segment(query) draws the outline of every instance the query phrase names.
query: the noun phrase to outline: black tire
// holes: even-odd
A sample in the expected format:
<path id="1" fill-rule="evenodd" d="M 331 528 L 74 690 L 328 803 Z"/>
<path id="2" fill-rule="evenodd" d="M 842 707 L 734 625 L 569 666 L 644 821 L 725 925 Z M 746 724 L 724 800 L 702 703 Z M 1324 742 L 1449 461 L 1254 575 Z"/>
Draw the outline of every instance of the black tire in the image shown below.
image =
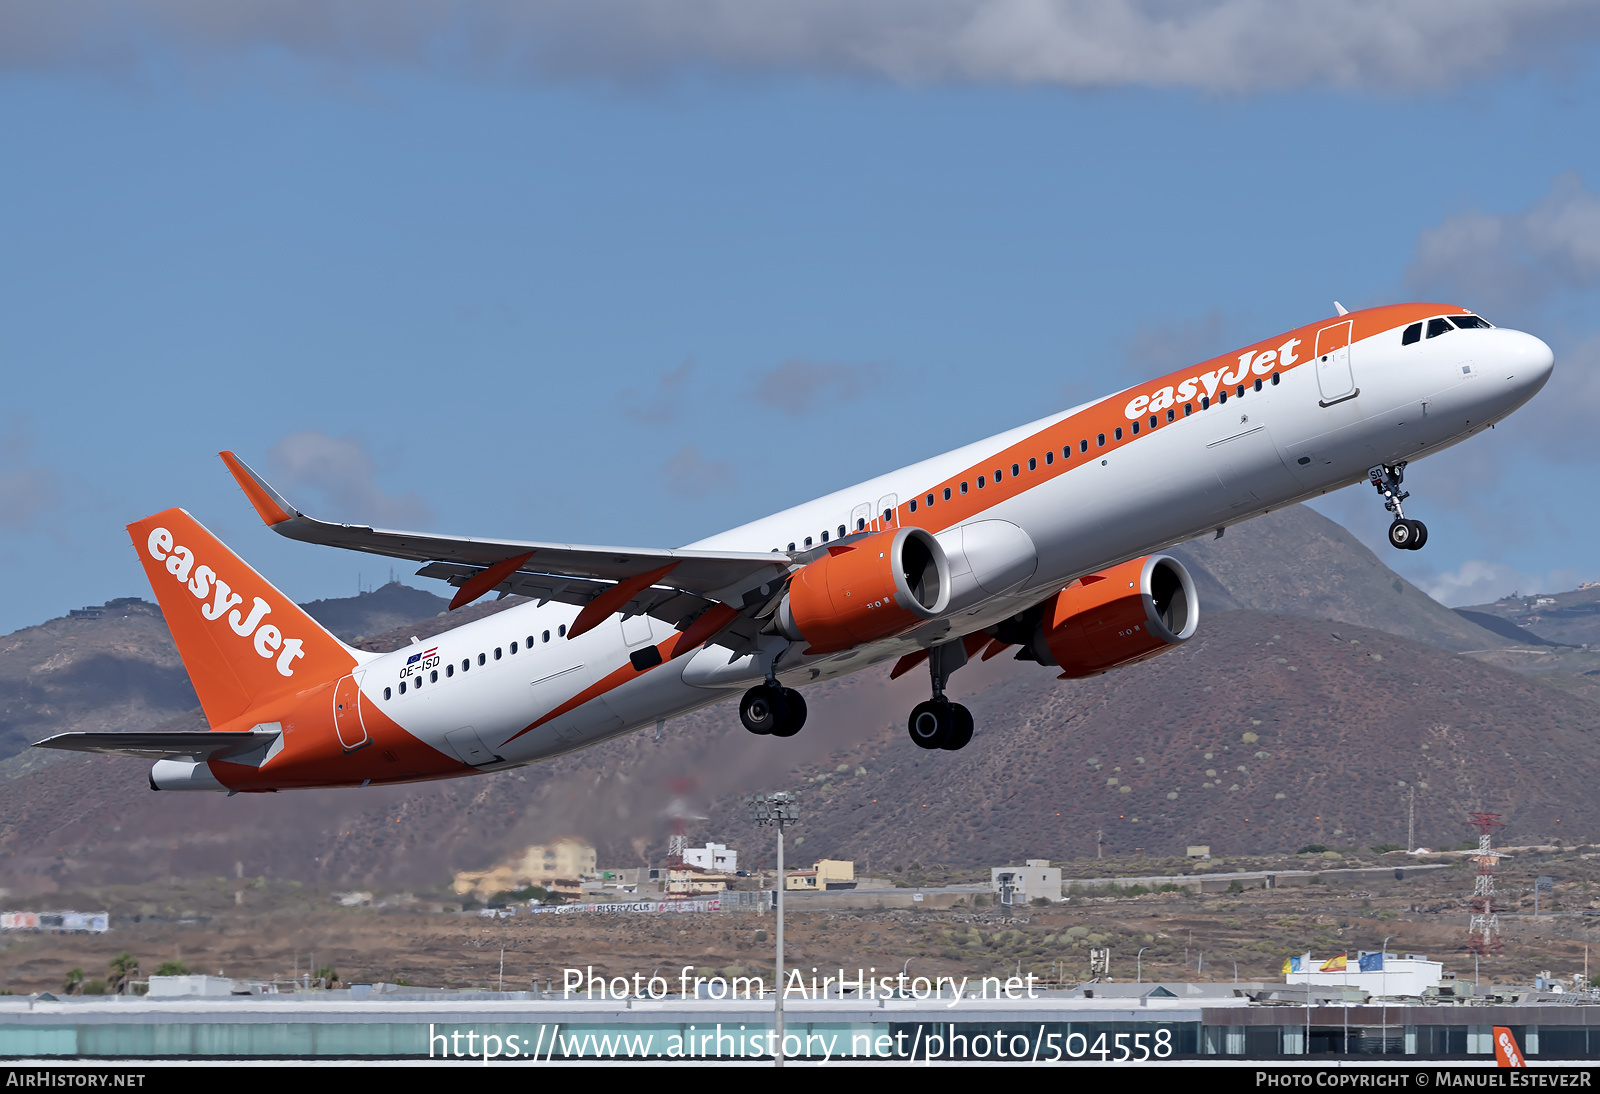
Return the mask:
<path id="1" fill-rule="evenodd" d="M 783 724 L 788 715 L 788 705 L 782 689 L 770 687 L 764 684 L 752 688 L 742 697 L 740 705 L 740 719 L 747 730 L 756 735 L 771 735 Z"/>
<path id="2" fill-rule="evenodd" d="M 1413 545 L 1416 537 L 1416 533 L 1413 521 L 1396 519 L 1390 526 L 1388 532 L 1388 539 L 1392 546 L 1398 549 L 1414 549 Z"/>
<path id="3" fill-rule="evenodd" d="M 949 702 L 941 700 L 929 700 L 915 706 L 908 720 L 908 732 L 915 744 L 924 749 L 942 749 L 951 738 L 956 723 Z"/>
<path id="4" fill-rule="evenodd" d="M 772 731 L 772 735 L 780 737 L 791 737 L 798 733 L 805 724 L 807 716 L 807 708 L 804 698 L 797 690 L 785 688 L 782 691 L 786 712 L 784 718 Z"/>
<path id="5" fill-rule="evenodd" d="M 1426 525 L 1420 521 L 1410 521 L 1415 527 L 1416 534 L 1410 550 L 1419 550 L 1426 545 L 1428 537 L 1428 533 Z"/>
<path id="6" fill-rule="evenodd" d="M 954 719 L 954 725 L 950 739 L 942 747 L 946 750 L 957 751 L 963 748 L 971 741 L 974 730 L 974 719 L 969 709 L 959 704 L 952 704 L 951 709 Z"/>

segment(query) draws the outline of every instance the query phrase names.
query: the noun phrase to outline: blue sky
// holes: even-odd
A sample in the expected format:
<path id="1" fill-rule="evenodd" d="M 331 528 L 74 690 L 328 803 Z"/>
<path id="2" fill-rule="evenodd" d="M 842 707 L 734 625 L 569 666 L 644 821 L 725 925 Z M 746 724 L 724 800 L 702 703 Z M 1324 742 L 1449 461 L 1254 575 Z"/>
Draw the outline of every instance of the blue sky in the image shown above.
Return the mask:
<path id="1" fill-rule="evenodd" d="M 1187 50 L 1148 32 L 1154 3 L 1114 4 L 1132 28 L 1085 23 L 1075 3 L 1039 4 L 1055 21 L 1031 30 L 1006 0 L 844 6 L 796 0 L 784 29 L 627 19 L 644 0 L 580 6 L 419 3 L 401 26 L 384 5 L 350 0 L 334 28 L 300 5 L 239 2 L 222 24 L 182 0 L 0 7 L 0 368 L 8 381 L 0 416 L 0 631 L 115 596 L 148 594 L 122 525 L 172 504 L 185 506 L 294 597 L 348 595 L 389 575 L 379 561 L 281 541 L 261 527 L 213 453 L 231 447 L 313 515 L 460 532 L 599 543 L 675 545 L 1228 348 L 1351 307 L 1419 297 L 1456 301 L 1544 337 L 1558 352 L 1552 386 L 1504 427 L 1413 468 L 1409 511 L 1431 525 L 1427 550 L 1404 556 L 1380 546 L 1387 516 L 1365 487 L 1320 503 L 1404 573 L 1452 604 L 1600 579 L 1590 426 L 1600 367 L 1600 86 L 1594 18 L 1569 4 L 1348 5 L 1349 32 L 1331 44 L 1306 6 L 1287 2 L 1268 26 L 1251 0 L 1198 4 Z"/>

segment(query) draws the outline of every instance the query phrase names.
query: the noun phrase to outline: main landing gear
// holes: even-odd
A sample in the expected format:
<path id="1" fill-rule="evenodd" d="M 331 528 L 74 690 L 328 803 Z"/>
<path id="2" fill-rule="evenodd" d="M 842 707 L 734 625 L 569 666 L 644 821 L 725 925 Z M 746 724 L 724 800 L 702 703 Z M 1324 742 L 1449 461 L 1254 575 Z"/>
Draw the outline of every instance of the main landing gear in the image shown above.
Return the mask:
<path id="1" fill-rule="evenodd" d="M 1427 526 L 1420 521 L 1405 518 L 1402 507 L 1403 500 L 1411 495 L 1401 489 L 1406 462 L 1393 465 L 1378 465 L 1369 469 L 1369 480 L 1384 499 L 1385 508 L 1393 514 L 1395 518 L 1388 531 L 1389 543 L 1398 549 L 1417 550 L 1424 546 L 1428 537 Z"/>
<path id="2" fill-rule="evenodd" d="M 798 733 L 806 721 L 807 707 L 804 698 L 796 689 L 780 687 L 775 681 L 753 687 L 745 693 L 740 704 L 740 717 L 745 728 L 753 734 L 790 737 Z"/>
<path id="3" fill-rule="evenodd" d="M 929 649 L 929 662 L 933 695 L 931 699 L 918 704 L 913 710 L 908 721 L 908 731 L 913 743 L 925 749 L 959 750 L 971 741 L 974 729 L 974 717 L 964 705 L 950 702 L 943 693 L 950 674 L 966 663 L 967 654 L 962 640 L 958 639 Z"/>

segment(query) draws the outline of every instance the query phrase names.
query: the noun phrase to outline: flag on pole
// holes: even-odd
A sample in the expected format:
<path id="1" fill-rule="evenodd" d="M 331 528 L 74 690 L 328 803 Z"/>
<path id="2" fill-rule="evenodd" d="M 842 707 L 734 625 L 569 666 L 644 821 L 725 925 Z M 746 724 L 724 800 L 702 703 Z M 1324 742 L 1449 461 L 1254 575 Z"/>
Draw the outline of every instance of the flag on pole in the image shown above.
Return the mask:
<path id="1" fill-rule="evenodd" d="M 1359 957 L 1359 971 L 1364 972 L 1383 971 L 1384 965 L 1384 955 L 1381 951 L 1373 953 L 1362 953 Z"/>
<path id="2" fill-rule="evenodd" d="M 1347 967 L 1347 953 L 1341 953 L 1341 954 L 1331 958 L 1325 962 L 1320 966 L 1319 971 L 1326 972 L 1345 971 Z"/>

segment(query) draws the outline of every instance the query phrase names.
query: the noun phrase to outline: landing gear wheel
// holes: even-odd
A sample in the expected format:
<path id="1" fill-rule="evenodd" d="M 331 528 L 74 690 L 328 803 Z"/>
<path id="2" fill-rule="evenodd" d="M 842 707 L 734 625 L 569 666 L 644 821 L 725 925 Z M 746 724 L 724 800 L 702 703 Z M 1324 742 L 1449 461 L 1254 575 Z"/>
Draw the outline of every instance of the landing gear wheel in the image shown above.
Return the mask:
<path id="1" fill-rule="evenodd" d="M 1426 545 L 1428 537 L 1428 531 L 1426 525 L 1420 521 L 1412 520 L 1411 523 L 1415 526 L 1416 534 L 1414 541 L 1410 549 L 1415 550 L 1419 550 Z"/>
<path id="2" fill-rule="evenodd" d="M 951 704 L 950 709 L 954 719 L 954 724 L 950 739 L 941 747 L 946 750 L 958 751 L 971 741 L 974 730 L 974 719 L 968 708 L 959 704 Z"/>
<path id="3" fill-rule="evenodd" d="M 919 704 L 914 708 L 908 720 L 908 731 L 914 743 L 926 750 L 946 748 L 955 731 L 956 719 L 950 704 L 942 699 L 932 699 Z"/>
<path id="4" fill-rule="evenodd" d="M 790 737 L 798 733 L 805 723 L 807 715 L 807 708 L 804 698 L 797 690 L 786 688 L 782 690 L 786 713 L 780 720 L 778 725 L 771 730 L 772 735 L 782 737 Z"/>
<path id="5" fill-rule="evenodd" d="M 763 684 L 752 688 L 742 697 L 740 705 L 740 718 L 745 728 L 753 734 L 766 735 L 777 733 L 789 718 L 789 707 L 785 690 Z"/>
<path id="6" fill-rule="evenodd" d="M 1417 522 L 1407 519 L 1397 519 L 1390 526 L 1388 530 L 1388 540 L 1394 548 L 1410 550 L 1416 549 L 1418 536 Z"/>

